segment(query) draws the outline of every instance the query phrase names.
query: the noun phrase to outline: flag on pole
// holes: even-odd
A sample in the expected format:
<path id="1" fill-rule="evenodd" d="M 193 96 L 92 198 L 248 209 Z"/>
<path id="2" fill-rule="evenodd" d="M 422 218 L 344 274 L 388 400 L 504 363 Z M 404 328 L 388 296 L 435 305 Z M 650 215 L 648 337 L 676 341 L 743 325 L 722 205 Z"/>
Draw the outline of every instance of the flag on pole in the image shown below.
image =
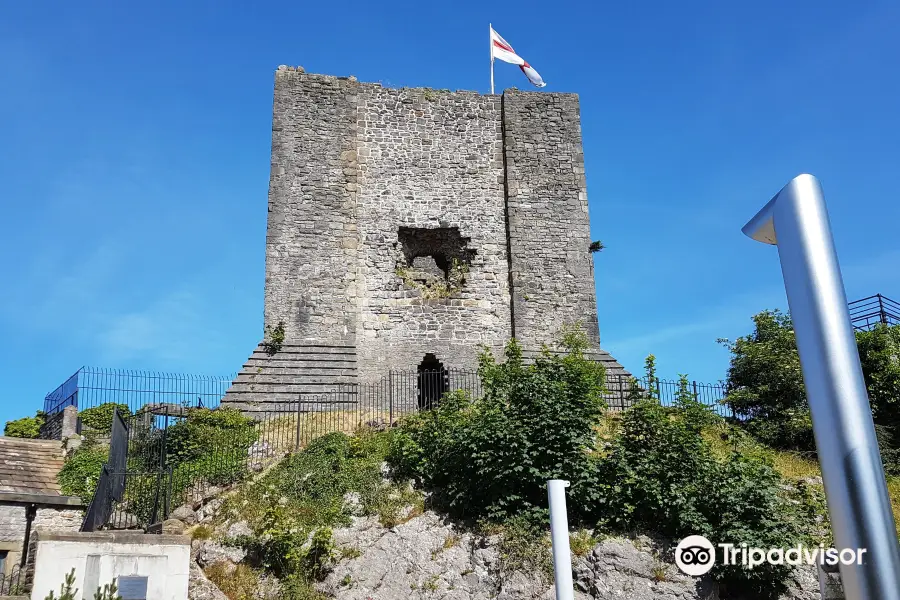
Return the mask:
<path id="1" fill-rule="evenodd" d="M 546 85 L 535 69 L 515 52 L 511 45 L 502 38 L 491 26 L 490 28 L 492 68 L 493 70 L 493 60 L 496 59 L 519 66 L 531 83 L 540 88 Z"/>

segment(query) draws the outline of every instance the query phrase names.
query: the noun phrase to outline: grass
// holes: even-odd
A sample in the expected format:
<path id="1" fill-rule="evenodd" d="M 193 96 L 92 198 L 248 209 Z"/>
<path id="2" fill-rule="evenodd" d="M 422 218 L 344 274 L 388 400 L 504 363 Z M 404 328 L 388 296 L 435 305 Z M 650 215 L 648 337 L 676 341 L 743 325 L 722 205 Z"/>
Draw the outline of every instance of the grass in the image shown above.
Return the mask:
<path id="1" fill-rule="evenodd" d="M 388 423 L 392 415 L 396 420 L 399 414 L 375 410 L 362 412 L 358 410 L 335 410 L 303 413 L 295 413 L 262 421 L 259 426 L 259 439 L 266 442 L 276 455 L 282 455 L 297 450 L 299 429 L 299 450 L 307 447 L 310 442 L 328 433 L 339 432 L 351 435 L 367 422 L 377 421 Z"/>
<path id="2" fill-rule="evenodd" d="M 374 511 L 378 517 L 381 525 L 387 528 L 392 528 L 423 514 L 424 510 L 424 501 L 421 494 L 409 488 L 405 488 L 382 496 L 376 499 L 373 505 Z"/>
<path id="3" fill-rule="evenodd" d="M 712 446 L 714 454 L 722 458 L 737 450 L 744 454 L 753 455 L 767 459 L 782 476 L 789 480 L 798 480 L 822 477 L 821 468 L 813 453 L 805 453 L 790 451 L 781 451 L 770 448 L 755 441 L 750 435 L 733 425 L 722 423 L 704 429 L 703 438 Z M 887 484 L 898 535 L 900 537 L 900 476 L 887 476 Z"/>
<path id="4" fill-rule="evenodd" d="M 453 547 L 459 544 L 460 540 L 460 536 L 454 533 L 449 533 L 445 539 L 443 543 L 443 549 L 448 549 Z"/>
<path id="5" fill-rule="evenodd" d="M 342 432 L 331 432 L 312 441 L 302 451 L 290 453 L 267 472 L 226 499 L 217 519 L 246 521 L 256 535 L 239 541 L 248 551 L 257 553 L 261 564 L 281 578 L 292 576 L 303 582 L 319 580 L 330 559 L 322 561 L 316 557 L 332 555 L 343 559 L 359 557 L 360 552 L 357 548 L 333 549 L 332 528 L 350 525 L 352 514 L 361 509 L 364 514 L 376 516 L 384 527 L 394 527 L 423 513 L 424 496 L 407 484 L 384 481 L 381 468 L 389 449 L 392 431 L 377 431 L 367 428 L 355 428 L 354 435 L 349 436 Z M 259 537 L 264 532 L 271 535 L 273 541 L 260 544 Z M 354 504 L 347 499 L 350 495 L 357 497 Z M 312 536 L 312 542 L 306 542 L 307 536 Z"/>
<path id="6" fill-rule="evenodd" d="M 209 525 L 201 524 L 196 526 L 189 531 L 190 535 L 193 540 L 207 540 L 213 537 L 213 530 Z"/>
<path id="7" fill-rule="evenodd" d="M 358 548 L 354 547 L 348 547 L 340 549 L 340 559 L 351 559 L 358 558 L 362 553 Z"/>
<path id="8" fill-rule="evenodd" d="M 439 580 L 439 575 L 431 575 L 423 584 L 422 588 L 427 591 L 431 591 L 432 592 L 437 591 L 438 587 L 437 583 Z"/>
<path id="9" fill-rule="evenodd" d="M 255 600 L 257 590 L 259 586 L 259 578 L 256 572 L 245 564 L 231 565 L 224 561 L 219 561 L 207 567 L 204 571 L 207 577 L 231 600 Z"/>
<path id="10" fill-rule="evenodd" d="M 574 533 L 570 534 L 570 548 L 572 553 L 576 556 L 584 556 L 593 550 L 599 541 L 590 531 L 581 530 Z"/>

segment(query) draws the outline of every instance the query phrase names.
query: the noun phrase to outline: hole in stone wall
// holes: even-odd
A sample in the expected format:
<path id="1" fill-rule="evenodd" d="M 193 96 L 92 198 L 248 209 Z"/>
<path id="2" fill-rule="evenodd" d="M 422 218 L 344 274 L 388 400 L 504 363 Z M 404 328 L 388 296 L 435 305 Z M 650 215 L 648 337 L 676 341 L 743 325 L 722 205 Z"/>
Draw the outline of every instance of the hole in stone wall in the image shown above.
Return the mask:
<path id="1" fill-rule="evenodd" d="M 434 354 L 427 353 L 418 367 L 418 410 L 428 410 L 437 406 L 438 402 L 449 387 L 448 372 Z"/>
<path id="2" fill-rule="evenodd" d="M 467 247 L 470 239 L 462 236 L 458 227 L 426 228 L 400 227 L 398 231 L 398 242 L 400 253 L 396 268 L 396 273 L 407 287 L 421 290 L 424 298 L 446 298 L 460 290 L 465 283 L 465 277 L 476 251 Z"/>

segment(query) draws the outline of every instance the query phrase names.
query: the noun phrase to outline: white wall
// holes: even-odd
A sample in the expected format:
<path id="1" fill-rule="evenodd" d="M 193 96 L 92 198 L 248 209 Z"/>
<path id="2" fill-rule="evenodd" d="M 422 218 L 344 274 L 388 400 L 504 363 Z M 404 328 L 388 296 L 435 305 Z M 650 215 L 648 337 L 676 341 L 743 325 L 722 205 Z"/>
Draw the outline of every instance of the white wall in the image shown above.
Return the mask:
<path id="1" fill-rule="evenodd" d="M 90 600 L 97 588 L 120 576 L 147 576 L 147 598 L 154 600 L 187 600 L 190 551 L 189 539 L 181 536 L 124 533 L 56 534 L 39 533 L 35 557 L 34 580 L 31 600 L 44 600 L 52 589 L 58 596 L 60 587 L 70 570 L 75 569 L 75 586 L 80 591 L 75 600 Z"/>

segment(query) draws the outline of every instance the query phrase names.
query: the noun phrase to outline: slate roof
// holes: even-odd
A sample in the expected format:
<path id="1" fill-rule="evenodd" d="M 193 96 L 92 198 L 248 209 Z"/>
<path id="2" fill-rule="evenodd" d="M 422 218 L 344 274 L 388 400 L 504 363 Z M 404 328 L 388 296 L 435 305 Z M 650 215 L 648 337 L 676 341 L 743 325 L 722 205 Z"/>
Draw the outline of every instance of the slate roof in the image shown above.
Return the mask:
<path id="1" fill-rule="evenodd" d="M 56 476 L 64 464 L 64 457 L 61 442 L 54 440 L 40 440 L 24 439 L 0 436 L 0 503 L 3 495 L 7 493 L 61 496 Z"/>

